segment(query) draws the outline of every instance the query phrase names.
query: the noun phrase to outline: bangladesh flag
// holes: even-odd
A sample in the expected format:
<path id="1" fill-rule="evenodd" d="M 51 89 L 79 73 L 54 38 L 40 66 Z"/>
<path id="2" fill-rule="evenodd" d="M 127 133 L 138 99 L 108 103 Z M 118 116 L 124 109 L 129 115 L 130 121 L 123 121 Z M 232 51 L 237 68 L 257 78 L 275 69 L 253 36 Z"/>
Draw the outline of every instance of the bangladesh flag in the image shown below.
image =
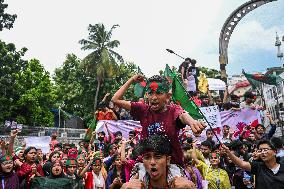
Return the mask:
<path id="1" fill-rule="evenodd" d="M 255 74 L 251 74 L 245 73 L 244 69 L 243 72 L 243 73 L 254 89 L 255 88 L 259 88 L 263 82 L 264 83 L 270 85 L 275 85 L 275 86 L 279 84 L 279 82 L 283 81 L 283 77 L 282 79 L 279 75 L 268 74 L 270 75 L 258 74 L 260 73 Z"/>
<path id="2" fill-rule="evenodd" d="M 177 104 L 178 104 L 185 110 L 189 113 L 189 115 L 195 119 L 202 119 L 204 118 L 200 111 L 198 107 L 194 102 L 195 101 L 190 100 L 186 90 L 185 89 L 179 79 L 176 73 L 171 70 L 167 64 L 166 67 L 166 68 L 164 73 L 166 77 L 172 81 L 172 95 L 173 101 Z"/>
<path id="3" fill-rule="evenodd" d="M 85 139 L 86 140 L 90 140 L 92 135 L 92 132 L 95 131 L 97 123 L 97 120 L 94 118 L 91 123 L 90 123 L 88 128 L 86 132 Z"/>

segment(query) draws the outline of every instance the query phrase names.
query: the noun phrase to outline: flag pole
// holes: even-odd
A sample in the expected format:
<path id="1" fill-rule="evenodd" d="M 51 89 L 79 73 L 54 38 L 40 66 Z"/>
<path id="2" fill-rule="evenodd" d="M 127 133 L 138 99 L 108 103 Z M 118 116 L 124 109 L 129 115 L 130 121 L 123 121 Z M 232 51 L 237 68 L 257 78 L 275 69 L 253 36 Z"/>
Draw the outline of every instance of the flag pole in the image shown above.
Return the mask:
<path id="1" fill-rule="evenodd" d="M 193 102 L 197 108 L 199 113 L 203 116 L 203 118 L 209 126 L 211 130 L 212 130 L 214 135 L 219 143 L 222 144 L 216 133 L 214 131 L 211 125 L 207 119 L 202 112 L 195 103 L 194 100 Z M 192 98 L 191 97 L 191 96 L 184 87 L 182 83 L 180 82 L 179 78 L 176 78 L 179 83 L 182 87 L 185 92 L 186 92 L 188 99 Z M 177 75 L 173 72 L 168 65 L 168 64 L 165 66 L 169 67 L 169 69 L 171 73 L 174 77 L 177 77 Z"/>

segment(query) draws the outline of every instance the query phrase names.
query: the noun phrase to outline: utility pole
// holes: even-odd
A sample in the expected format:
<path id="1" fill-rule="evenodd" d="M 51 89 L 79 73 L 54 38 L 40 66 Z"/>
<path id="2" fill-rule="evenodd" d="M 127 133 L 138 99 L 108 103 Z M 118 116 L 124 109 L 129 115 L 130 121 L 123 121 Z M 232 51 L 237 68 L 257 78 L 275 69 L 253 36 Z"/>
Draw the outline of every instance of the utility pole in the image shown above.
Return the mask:
<path id="1" fill-rule="evenodd" d="M 277 92 L 278 88 L 279 87 L 275 86 L 273 91 L 274 93 L 274 98 L 276 98 L 276 104 L 277 102 L 276 109 L 276 113 L 277 119 L 280 121 L 278 122 L 281 127 L 282 138 L 283 136 L 284 138 L 284 133 L 282 119 L 282 115 L 280 115 L 280 109 L 278 97 L 278 93 Z M 279 60 L 279 64 L 280 62 L 281 67 L 284 67 L 284 65 L 281 65 L 283 56 L 283 52 L 281 50 L 281 42 L 278 34 L 276 31 L 276 38 L 275 45 L 277 48 L 277 57 Z M 283 97 L 283 84 L 280 92 L 282 93 L 282 99 Z M 283 35 L 282 40 L 284 43 L 284 37 Z M 278 84 L 281 85 L 281 83 L 284 83 L 282 82 Z"/>

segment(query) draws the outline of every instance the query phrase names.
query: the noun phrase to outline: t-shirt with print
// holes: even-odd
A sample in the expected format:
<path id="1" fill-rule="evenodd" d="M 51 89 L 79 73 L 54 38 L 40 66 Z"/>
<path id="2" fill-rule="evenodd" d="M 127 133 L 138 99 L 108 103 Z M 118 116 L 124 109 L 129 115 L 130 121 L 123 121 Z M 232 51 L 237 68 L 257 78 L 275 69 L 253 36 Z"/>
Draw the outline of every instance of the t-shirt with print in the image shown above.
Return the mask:
<path id="1" fill-rule="evenodd" d="M 172 149 L 171 162 L 179 165 L 183 166 L 183 154 L 181 146 L 179 142 L 178 136 L 179 134 L 179 130 L 185 127 L 185 125 L 181 123 L 179 119 L 179 115 L 185 112 L 180 106 L 173 104 L 167 106 L 167 110 L 163 112 L 155 112 L 151 110 L 149 105 L 137 102 L 131 102 L 131 110 L 130 112 L 134 119 L 140 121 L 142 128 L 141 135 L 141 139 L 146 139 L 149 135 L 153 135 L 159 133 L 163 133 L 167 135 L 172 145 Z"/>
<path id="2" fill-rule="evenodd" d="M 256 177 L 256 188 L 259 189 L 266 189 L 270 188 L 277 189 L 283 189 L 284 187 L 284 164 L 280 164 L 280 166 L 279 171 L 275 174 L 267 167 L 266 166 L 263 162 L 258 162 L 254 161 L 250 163 L 251 165 L 251 173 L 255 175 Z"/>

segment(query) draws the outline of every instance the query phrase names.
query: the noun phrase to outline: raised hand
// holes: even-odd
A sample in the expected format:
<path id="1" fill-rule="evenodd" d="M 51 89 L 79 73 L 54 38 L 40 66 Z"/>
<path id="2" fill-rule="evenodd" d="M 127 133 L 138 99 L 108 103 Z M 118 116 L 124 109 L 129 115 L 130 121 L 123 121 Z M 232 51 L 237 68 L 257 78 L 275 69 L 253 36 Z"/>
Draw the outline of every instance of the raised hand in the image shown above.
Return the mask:
<path id="1" fill-rule="evenodd" d="M 15 130 L 11 130 L 10 136 L 13 138 L 15 138 L 17 135 L 19 131 L 17 129 Z"/>
<path id="2" fill-rule="evenodd" d="M 171 182 L 170 186 L 172 186 L 169 188 L 176 189 L 196 189 L 196 188 L 195 184 L 191 181 L 183 177 L 174 177 Z"/>
<path id="3" fill-rule="evenodd" d="M 190 122 L 190 126 L 192 131 L 194 135 L 194 136 L 198 137 L 202 132 L 205 128 L 206 126 L 204 122 L 201 122 L 199 121 L 194 120 Z"/>
<path id="4" fill-rule="evenodd" d="M 144 76 L 139 74 L 132 76 L 131 80 L 134 82 L 140 82 L 144 81 Z"/>
<path id="5" fill-rule="evenodd" d="M 34 164 L 31 166 L 32 172 L 32 173 L 36 174 L 37 173 L 37 169 L 36 164 Z"/>
<path id="6" fill-rule="evenodd" d="M 221 152 L 225 154 L 226 153 L 230 153 L 230 149 L 228 147 L 223 144 L 220 146 L 220 148 Z"/>
<path id="7" fill-rule="evenodd" d="M 131 179 L 130 181 L 122 185 L 121 189 L 144 189 L 146 188 L 144 183 L 140 180 L 138 179 Z"/>

